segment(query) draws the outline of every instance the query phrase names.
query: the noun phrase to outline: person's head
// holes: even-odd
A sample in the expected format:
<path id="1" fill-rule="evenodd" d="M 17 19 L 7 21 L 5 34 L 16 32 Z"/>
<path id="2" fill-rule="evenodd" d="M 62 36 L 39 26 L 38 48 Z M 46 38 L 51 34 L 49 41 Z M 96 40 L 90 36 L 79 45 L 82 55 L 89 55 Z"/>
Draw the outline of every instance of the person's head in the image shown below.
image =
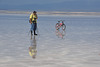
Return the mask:
<path id="1" fill-rule="evenodd" d="M 33 11 L 33 13 L 35 16 L 37 12 L 35 11 Z"/>

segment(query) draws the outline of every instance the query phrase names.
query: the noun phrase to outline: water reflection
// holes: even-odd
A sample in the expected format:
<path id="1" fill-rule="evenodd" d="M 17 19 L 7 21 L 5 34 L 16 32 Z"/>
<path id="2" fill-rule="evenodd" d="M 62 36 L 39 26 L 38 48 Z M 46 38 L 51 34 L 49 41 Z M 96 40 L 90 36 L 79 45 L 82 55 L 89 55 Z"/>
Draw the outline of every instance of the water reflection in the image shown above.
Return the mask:
<path id="1" fill-rule="evenodd" d="M 63 39 L 66 33 L 65 30 L 61 30 L 60 32 L 60 30 L 56 30 L 56 36 L 58 36 L 58 38 L 62 38 Z"/>
<path id="2" fill-rule="evenodd" d="M 31 39 L 31 44 L 29 48 L 29 55 L 32 56 L 33 59 L 37 58 L 36 57 L 37 51 L 36 47 L 37 45 L 35 35 L 33 39 Z"/>

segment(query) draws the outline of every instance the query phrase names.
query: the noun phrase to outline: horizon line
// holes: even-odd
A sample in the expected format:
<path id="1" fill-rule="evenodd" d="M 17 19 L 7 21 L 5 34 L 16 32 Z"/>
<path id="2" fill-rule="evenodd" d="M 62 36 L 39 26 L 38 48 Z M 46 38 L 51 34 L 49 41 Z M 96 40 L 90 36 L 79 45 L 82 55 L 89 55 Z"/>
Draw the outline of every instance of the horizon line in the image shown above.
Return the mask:
<path id="1" fill-rule="evenodd" d="M 73 12 L 61 11 L 38 11 L 40 12 L 36 12 L 40 15 L 100 15 L 100 12 L 83 12 L 79 11 L 81 12 L 75 12 L 77 11 Z M 15 11 L 11 10 L 13 11 L 9 10 L 0 10 L 0 13 L 7 14 L 31 14 L 33 12 L 29 11 Z"/>

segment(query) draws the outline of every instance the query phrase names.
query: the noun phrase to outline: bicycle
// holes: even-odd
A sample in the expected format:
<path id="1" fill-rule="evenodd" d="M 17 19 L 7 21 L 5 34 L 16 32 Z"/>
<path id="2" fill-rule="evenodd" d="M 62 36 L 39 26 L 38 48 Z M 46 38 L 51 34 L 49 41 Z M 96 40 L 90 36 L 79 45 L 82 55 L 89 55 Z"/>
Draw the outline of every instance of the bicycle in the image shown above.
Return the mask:
<path id="1" fill-rule="evenodd" d="M 61 30 L 60 32 L 60 30 L 56 30 L 56 37 L 57 35 L 59 39 L 59 37 L 63 39 L 63 38 L 66 34 L 66 31 L 65 30 Z"/>
<path id="2" fill-rule="evenodd" d="M 64 20 L 60 20 L 60 22 L 59 20 L 57 24 L 56 22 L 55 28 L 56 26 L 56 30 L 59 30 L 62 26 L 62 30 L 65 30 L 66 29 L 66 25 L 64 24 Z"/>

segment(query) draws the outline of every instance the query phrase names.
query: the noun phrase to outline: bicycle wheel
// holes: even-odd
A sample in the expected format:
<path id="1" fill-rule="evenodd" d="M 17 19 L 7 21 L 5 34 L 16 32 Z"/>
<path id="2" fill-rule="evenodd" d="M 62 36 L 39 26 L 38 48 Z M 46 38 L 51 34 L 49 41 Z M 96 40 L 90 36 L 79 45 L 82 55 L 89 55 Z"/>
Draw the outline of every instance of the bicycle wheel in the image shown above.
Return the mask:
<path id="1" fill-rule="evenodd" d="M 65 30 L 66 29 L 66 25 L 64 23 L 62 26 L 62 30 Z"/>
<path id="2" fill-rule="evenodd" d="M 55 26 L 56 29 L 58 30 L 60 26 L 58 22 Z"/>

